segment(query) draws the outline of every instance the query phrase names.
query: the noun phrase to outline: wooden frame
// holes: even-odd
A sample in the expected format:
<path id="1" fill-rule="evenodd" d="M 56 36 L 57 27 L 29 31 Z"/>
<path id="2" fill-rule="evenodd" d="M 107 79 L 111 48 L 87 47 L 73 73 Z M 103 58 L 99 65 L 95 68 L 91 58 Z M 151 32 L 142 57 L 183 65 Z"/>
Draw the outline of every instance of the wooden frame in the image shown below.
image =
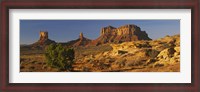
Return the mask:
<path id="1" fill-rule="evenodd" d="M 199 5 L 198 0 L 182 0 L 184 1 L 176 0 L 165 0 L 161 1 L 157 0 L 148 0 L 150 1 L 144 0 L 140 1 L 140 0 L 129 1 L 127 0 L 123 1 L 117 0 L 105 1 L 107 0 L 97 1 L 88 0 L 82 1 L 75 1 L 71 0 L 63 1 L 58 1 L 54 0 L 46 2 L 39 2 L 42 0 L 39 0 L 35 1 L 5 1 L 1 2 L 1 58 L 0 59 L 1 63 L 1 78 L 0 80 L 1 90 L 8 91 L 22 91 L 20 90 L 27 91 L 51 91 L 60 90 L 64 91 L 68 90 L 73 91 L 92 91 L 99 90 L 103 91 L 107 90 L 112 91 L 121 91 L 125 90 L 134 91 L 132 90 L 139 91 L 146 91 L 150 92 L 151 91 L 155 92 L 172 91 L 197 92 L 200 92 L 199 85 L 199 66 L 198 68 L 199 62 L 199 26 Z M 113 83 L 105 84 L 107 83 L 99 84 L 57 84 L 59 83 L 53 84 L 46 84 L 48 83 L 42 84 L 31 84 L 33 83 L 27 84 L 23 83 L 21 84 L 13 83 L 9 83 L 9 79 L 8 81 L 9 75 L 9 43 L 9 9 L 191 9 L 192 11 L 192 67 L 192 83 L 186 84 L 166 84 L 156 83 L 144 84 L 146 83 L 140 84 L 117 84 Z"/>

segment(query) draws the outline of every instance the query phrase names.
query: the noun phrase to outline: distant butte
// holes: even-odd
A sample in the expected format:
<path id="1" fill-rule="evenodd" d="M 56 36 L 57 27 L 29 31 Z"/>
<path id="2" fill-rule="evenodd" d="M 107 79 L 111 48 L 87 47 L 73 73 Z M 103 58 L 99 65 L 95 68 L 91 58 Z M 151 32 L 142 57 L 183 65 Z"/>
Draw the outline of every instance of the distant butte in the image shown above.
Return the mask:
<path id="1" fill-rule="evenodd" d="M 81 32 L 78 39 L 77 39 L 75 44 L 72 45 L 76 47 L 79 46 L 84 46 L 88 45 L 91 41 L 90 39 L 84 37 L 82 32 Z"/>
<path id="2" fill-rule="evenodd" d="M 141 31 L 140 27 L 137 26 L 132 24 L 133 25 L 128 24 L 130 25 L 126 25 L 116 28 L 112 26 L 108 26 L 101 29 L 100 34 L 100 35 L 97 39 L 93 40 L 91 40 L 85 37 L 84 36 L 82 32 L 79 34 L 79 38 L 75 40 L 70 41 L 65 43 L 60 43 L 63 45 L 76 47 L 81 46 L 95 46 L 103 44 L 112 43 L 117 43 L 128 42 L 142 40 L 151 40 L 151 38 L 149 38 L 147 33 L 145 31 Z M 45 46 L 53 43 L 57 43 L 54 41 L 49 39 L 47 31 L 40 31 L 40 36 L 39 40 L 31 45 L 33 47 L 45 47 Z"/>
<path id="3" fill-rule="evenodd" d="M 48 32 L 46 31 L 40 31 L 40 35 L 39 33 L 40 37 L 39 40 L 31 45 L 33 46 L 31 47 L 35 48 L 38 47 L 36 48 L 42 47 L 42 48 L 46 46 L 47 45 L 54 43 L 57 43 L 54 41 L 49 39 L 48 36 Z"/>
<path id="4" fill-rule="evenodd" d="M 91 42 L 90 45 L 97 45 L 109 43 L 118 43 L 127 42 L 141 40 L 151 40 L 151 38 L 149 38 L 147 33 L 145 31 L 141 31 L 140 27 L 137 26 L 132 24 L 133 25 L 125 25 L 117 28 L 110 26 L 105 27 L 101 29 L 100 36 L 96 39 Z"/>

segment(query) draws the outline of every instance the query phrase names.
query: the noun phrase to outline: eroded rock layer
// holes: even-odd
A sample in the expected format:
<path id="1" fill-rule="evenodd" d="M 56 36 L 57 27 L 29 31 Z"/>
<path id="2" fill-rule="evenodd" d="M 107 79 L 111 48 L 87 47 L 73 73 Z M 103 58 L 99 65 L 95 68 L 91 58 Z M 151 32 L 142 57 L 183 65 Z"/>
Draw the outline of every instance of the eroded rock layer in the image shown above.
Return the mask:
<path id="1" fill-rule="evenodd" d="M 123 26 L 122 26 L 118 28 L 117 28 L 110 26 L 105 27 L 101 29 L 100 35 L 97 39 L 92 41 L 90 44 L 91 45 L 98 45 L 108 43 L 118 43 L 127 42 L 141 40 L 151 40 L 148 36 L 148 35 L 145 31 L 141 31 L 140 27 L 139 27 L 135 25 L 125 25 Z"/>

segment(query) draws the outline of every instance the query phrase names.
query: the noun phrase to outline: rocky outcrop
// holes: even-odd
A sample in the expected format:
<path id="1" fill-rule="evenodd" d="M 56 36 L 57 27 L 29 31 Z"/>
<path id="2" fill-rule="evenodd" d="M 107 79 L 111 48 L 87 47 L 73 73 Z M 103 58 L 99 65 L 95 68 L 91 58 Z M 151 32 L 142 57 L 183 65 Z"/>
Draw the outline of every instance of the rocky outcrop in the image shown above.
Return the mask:
<path id="1" fill-rule="evenodd" d="M 78 39 L 76 41 L 73 45 L 75 47 L 80 46 L 84 46 L 88 45 L 91 41 L 91 40 L 83 36 L 83 33 L 81 32 Z"/>
<path id="2" fill-rule="evenodd" d="M 76 47 L 83 46 L 81 47 L 86 46 L 91 42 L 91 40 L 85 37 L 84 36 L 82 32 L 79 34 L 79 38 L 75 40 L 70 41 L 66 43 L 61 43 L 65 46 L 72 47 Z"/>
<path id="3" fill-rule="evenodd" d="M 62 45 L 71 47 L 86 46 L 95 46 L 104 44 L 117 43 L 128 42 L 142 40 L 151 40 L 148 36 L 148 35 L 145 31 L 141 31 L 140 27 L 139 27 L 135 25 L 124 25 L 126 26 L 122 26 L 118 28 L 116 28 L 111 26 L 105 27 L 101 29 L 100 35 L 97 39 L 93 40 L 87 39 L 89 38 L 84 37 L 83 33 L 81 32 L 78 39 L 70 41 L 65 43 L 61 43 Z M 54 41 L 49 39 L 48 36 L 48 32 L 44 31 L 41 31 L 40 33 L 40 37 L 38 41 L 33 44 L 33 47 L 43 47 L 52 43 L 57 43 Z"/>
<path id="4" fill-rule="evenodd" d="M 124 42 L 120 44 L 113 44 L 115 43 L 109 44 L 104 44 L 106 45 L 110 45 L 112 49 L 106 51 L 93 54 L 85 54 L 86 52 L 88 53 L 87 49 L 84 53 L 84 50 L 80 52 L 82 55 L 77 56 L 76 60 L 79 62 L 83 63 L 83 66 L 87 68 L 91 71 L 141 71 L 152 71 L 150 72 L 155 71 L 175 72 L 180 71 L 180 35 L 176 35 L 172 36 L 166 36 L 166 37 L 155 40 L 150 40 L 152 41 L 146 40 L 142 40 L 131 42 Z M 85 70 L 81 70 L 79 71 L 83 71 Z M 101 47 L 102 45 L 98 46 Z M 99 47 L 97 46 L 96 46 L 94 47 Z M 91 53 L 91 48 L 90 51 Z M 78 57 L 81 56 L 80 58 Z"/>
<path id="5" fill-rule="evenodd" d="M 39 41 L 47 40 L 48 38 L 48 32 L 44 31 L 45 32 L 41 31 L 40 32 L 40 37 Z"/>
<path id="6" fill-rule="evenodd" d="M 34 48 L 42 48 L 46 46 L 47 45 L 54 43 L 57 43 L 54 41 L 49 39 L 48 36 L 48 32 L 46 31 L 40 31 L 39 37 L 40 36 L 39 40 L 31 45 L 33 49 Z"/>
<path id="7" fill-rule="evenodd" d="M 79 36 L 79 39 L 82 40 L 84 39 L 83 33 L 81 32 Z"/>
<path id="8" fill-rule="evenodd" d="M 124 25 L 126 26 L 122 26 L 118 28 L 117 28 L 110 26 L 102 28 L 101 33 L 100 31 L 100 35 L 95 41 L 94 39 L 91 43 L 91 45 L 98 45 L 108 43 L 118 43 L 127 42 L 141 40 L 151 40 L 148 36 L 148 35 L 145 31 L 141 31 L 140 27 L 139 27 L 135 25 Z"/>

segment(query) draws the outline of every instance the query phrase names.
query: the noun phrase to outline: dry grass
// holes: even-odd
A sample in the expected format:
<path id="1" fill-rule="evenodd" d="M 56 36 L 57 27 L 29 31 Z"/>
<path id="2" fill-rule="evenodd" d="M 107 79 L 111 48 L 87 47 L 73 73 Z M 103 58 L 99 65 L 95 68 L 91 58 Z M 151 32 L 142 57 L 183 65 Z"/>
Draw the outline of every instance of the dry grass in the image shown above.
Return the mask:
<path id="1" fill-rule="evenodd" d="M 43 54 L 30 54 L 32 55 L 28 54 L 30 55 L 21 55 L 20 58 L 20 72 L 55 72 L 59 71 L 58 69 L 49 67 L 46 65 L 45 58 Z"/>

